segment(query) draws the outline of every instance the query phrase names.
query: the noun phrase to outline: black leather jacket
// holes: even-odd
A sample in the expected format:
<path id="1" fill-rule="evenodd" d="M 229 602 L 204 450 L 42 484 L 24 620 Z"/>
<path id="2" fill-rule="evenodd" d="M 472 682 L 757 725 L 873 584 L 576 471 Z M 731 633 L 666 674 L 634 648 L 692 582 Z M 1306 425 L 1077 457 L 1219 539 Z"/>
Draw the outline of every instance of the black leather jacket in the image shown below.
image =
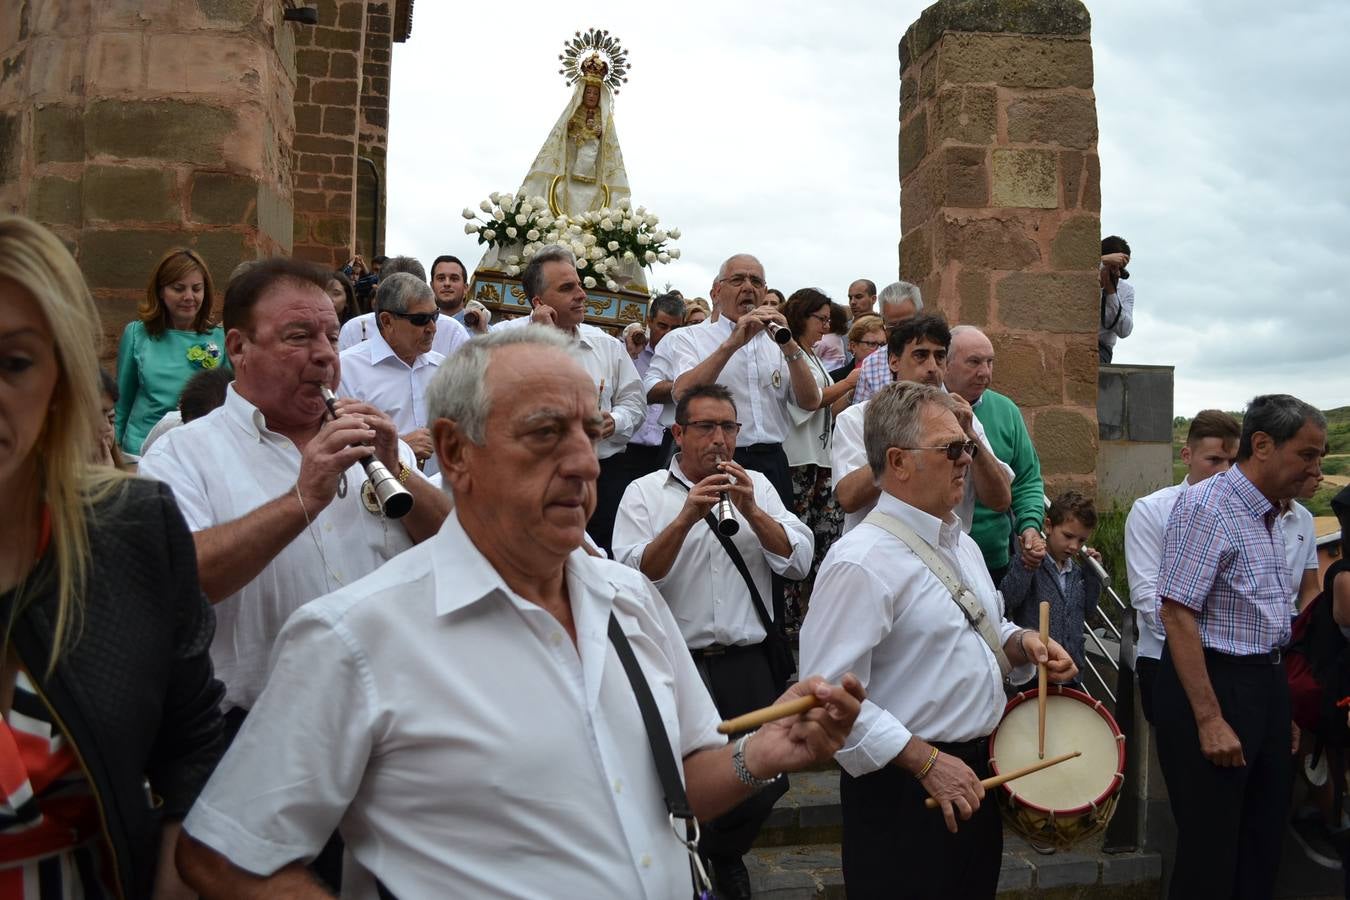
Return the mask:
<path id="1" fill-rule="evenodd" d="M 168 489 L 156 482 L 130 478 L 111 498 L 92 508 L 89 523 L 90 554 L 83 614 L 74 643 L 62 652 L 54 673 L 47 674 L 55 612 L 55 590 L 52 554 L 44 556 L 23 590 L 23 604 L 10 639 L 31 678 L 74 746 L 96 794 L 105 833 L 112 850 L 121 896 L 128 900 L 150 896 L 158 857 L 162 823 L 183 819 L 225 749 L 220 705 L 224 687 L 214 677 L 209 654 L 215 618 L 198 585 L 194 541 Z M 0 618 L 9 621 L 15 593 L 0 595 Z"/>

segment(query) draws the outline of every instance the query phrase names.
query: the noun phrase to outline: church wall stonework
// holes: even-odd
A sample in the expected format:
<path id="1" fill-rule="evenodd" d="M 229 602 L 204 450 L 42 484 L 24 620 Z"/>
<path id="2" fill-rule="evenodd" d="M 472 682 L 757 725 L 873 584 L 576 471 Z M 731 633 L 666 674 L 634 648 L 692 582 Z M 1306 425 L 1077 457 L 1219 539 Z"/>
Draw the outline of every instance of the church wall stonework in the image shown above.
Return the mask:
<path id="1" fill-rule="evenodd" d="M 954 323 L 974 324 L 986 331 L 997 350 L 994 387 L 1018 401 L 1040 455 L 1049 494 L 1072 487 L 1094 494 L 1097 453 L 1097 270 L 1100 253 L 1100 183 L 1089 15 L 1079 0 L 943 0 L 925 10 L 900 43 L 901 81 L 899 156 L 901 183 L 900 277 L 921 286 L 926 303 L 939 309 Z"/>
<path id="2" fill-rule="evenodd" d="M 316 26 L 283 20 L 284 0 L 8 0 L 0 24 L 0 210 L 27 215 L 53 229 L 73 251 L 99 303 L 106 333 L 105 358 L 115 352 L 117 338 L 134 313 L 156 260 L 172 246 L 191 246 L 205 256 L 220 295 L 233 268 L 242 260 L 291 253 L 337 267 L 354 249 L 373 256 L 370 218 L 357 236 L 357 155 L 373 158 L 383 183 L 392 41 L 407 40 L 412 25 L 409 0 L 313 0 L 320 19 Z M 380 228 L 373 241 L 383 244 L 383 190 L 379 191 Z"/>

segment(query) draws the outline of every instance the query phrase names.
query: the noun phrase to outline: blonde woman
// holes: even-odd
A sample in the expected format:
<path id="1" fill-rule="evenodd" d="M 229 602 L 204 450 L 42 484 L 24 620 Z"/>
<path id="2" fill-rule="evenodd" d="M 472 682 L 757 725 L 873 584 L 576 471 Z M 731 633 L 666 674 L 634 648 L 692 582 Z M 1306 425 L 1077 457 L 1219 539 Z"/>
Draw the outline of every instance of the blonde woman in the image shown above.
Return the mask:
<path id="1" fill-rule="evenodd" d="M 698 324 L 706 320 L 712 311 L 709 303 L 705 298 L 693 298 L 685 300 L 684 326 Z"/>
<path id="2" fill-rule="evenodd" d="M 116 436 L 119 446 L 127 452 L 139 456 L 144 438 L 165 414 L 177 407 L 179 394 L 189 378 L 198 371 L 227 365 L 223 328 L 210 322 L 214 298 L 212 281 L 205 261 L 194 250 L 180 248 L 168 251 L 154 269 L 138 311 L 138 318 L 126 325 L 119 345 L 117 375 L 120 398 L 117 408 Z"/>
<path id="3" fill-rule="evenodd" d="M 179 826 L 220 754 L 222 727 L 218 704 L 224 690 L 213 677 L 208 653 L 215 620 L 197 586 L 193 540 L 166 487 L 95 464 L 101 412 L 97 342 L 101 327 L 91 296 L 70 254 L 51 233 L 22 217 L 0 217 L 0 491 L 6 510 L 0 518 L 0 619 L 5 629 L 0 681 L 0 796 L 7 820 L 0 834 L 0 867 L 6 875 L 4 896 L 106 896 L 167 898 L 182 895 L 170 852 Z"/>

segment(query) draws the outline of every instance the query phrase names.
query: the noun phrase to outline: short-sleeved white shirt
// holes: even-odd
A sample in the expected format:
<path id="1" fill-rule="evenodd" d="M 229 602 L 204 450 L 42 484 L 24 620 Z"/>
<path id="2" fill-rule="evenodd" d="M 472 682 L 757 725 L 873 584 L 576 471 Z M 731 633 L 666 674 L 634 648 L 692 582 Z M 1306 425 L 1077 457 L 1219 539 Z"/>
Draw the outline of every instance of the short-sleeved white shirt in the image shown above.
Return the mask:
<path id="1" fill-rule="evenodd" d="M 314 516 L 311 525 L 278 553 L 247 586 L 214 605 L 216 628 L 211 653 L 216 675 L 227 687 L 225 706 L 249 709 L 261 690 L 273 641 L 290 614 L 306 602 L 359 579 L 413 544 L 402 524 L 367 512 L 360 498 L 366 472 L 357 462 L 346 471 L 346 497 L 337 497 Z M 169 484 L 191 531 L 202 531 L 238 519 L 294 489 L 300 466 L 300 452 L 291 440 L 268 429 L 262 413 L 230 385 L 223 407 L 163 435 L 140 462 L 139 474 Z M 408 447 L 400 443 L 400 458 L 412 470 L 416 460 Z"/>
<path id="2" fill-rule="evenodd" d="M 1304 573 L 1309 570 L 1318 571 L 1320 567 L 1318 563 L 1315 524 L 1313 516 L 1307 508 L 1295 500 L 1290 502 L 1290 508 L 1281 514 L 1280 518 L 1285 544 L 1286 554 L 1294 595 L 1291 601 L 1291 615 L 1297 615 L 1298 595 Z"/>
<path id="3" fill-rule="evenodd" d="M 184 824 L 190 834 L 250 872 L 265 874 L 317 853 L 339 823 L 356 871 L 343 896 L 373 900 L 372 875 L 398 897 L 561 897 L 686 898 L 692 891 L 687 854 L 671 829 L 636 699 L 606 632 L 613 609 L 647 678 L 676 757 L 722 745 L 717 714 L 670 613 L 650 582 L 629 568 L 576 551 L 567 561 L 566 578 L 577 635 L 575 646 L 552 614 L 514 594 L 469 540 L 453 512 L 438 534 L 356 584 L 307 605 L 289 620 L 278 643 L 267 688 Z"/>

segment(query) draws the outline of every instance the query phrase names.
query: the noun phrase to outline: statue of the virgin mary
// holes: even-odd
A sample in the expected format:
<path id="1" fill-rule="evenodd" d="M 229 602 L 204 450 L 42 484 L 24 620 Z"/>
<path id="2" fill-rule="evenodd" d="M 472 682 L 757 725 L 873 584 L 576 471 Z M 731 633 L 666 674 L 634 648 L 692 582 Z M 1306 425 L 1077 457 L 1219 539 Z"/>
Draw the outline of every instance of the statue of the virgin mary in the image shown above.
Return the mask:
<path id="1" fill-rule="evenodd" d="M 607 31 L 592 29 L 578 34 L 565 45 L 560 72 L 574 88 L 570 101 L 545 140 L 515 196 L 545 197 L 553 215 L 575 216 L 613 206 L 631 195 L 613 119 L 613 96 L 627 79 L 627 53 Z M 490 247 L 479 264 L 479 270 L 503 270 L 499 261 L 519 251 L 509 246 Z M 646 294 L 645 274 L 640 265 L 633 265 L 622 273 L 627 290 Z"/>

